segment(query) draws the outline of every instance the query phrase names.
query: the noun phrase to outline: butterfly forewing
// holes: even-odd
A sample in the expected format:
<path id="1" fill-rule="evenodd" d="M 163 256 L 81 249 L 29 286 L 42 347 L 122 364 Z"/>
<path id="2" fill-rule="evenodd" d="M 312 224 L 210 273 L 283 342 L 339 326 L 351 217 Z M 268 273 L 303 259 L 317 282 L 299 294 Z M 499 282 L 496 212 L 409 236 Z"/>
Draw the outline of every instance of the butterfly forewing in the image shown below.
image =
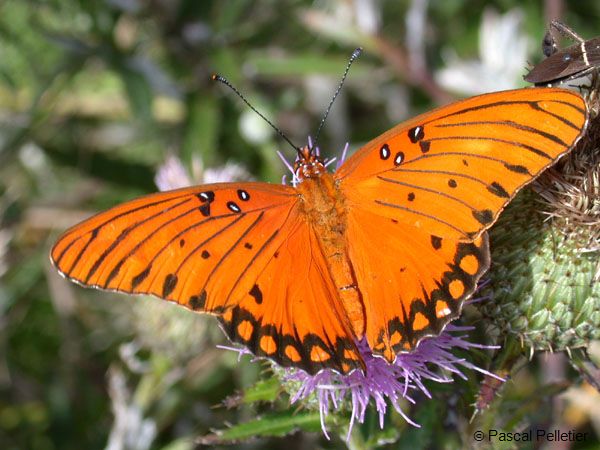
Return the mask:
<path id="1" fill-rule="evenodd" d="M 281 187 L 265 190 L 260 183 L 249 183 L 242 190 L 236 185 L 211 185 L 156 194 L 134 200 L 97 215 L 67 231 L 57 242 L 51 252 L 51 258 L 61 273 L 80 284 L 132 293 L 152 294 L 185 304 L 191 291 L 185 280 L 190 276 L 210 283 L 210 268 L 220 261 L 221 267 L 227 253 L 244 244 L 236 242 L 260 223 L 266 233 L 280 226 L 296 202 L 293 190 Z"/>
<path id="2" fill-rule="evenodd" d="M 62 274 L 79 284 L 129 293 L 151 294 L 197 311 L 214 313 L 219 316 L 225 330 L 232 340 L 244 344 L 256 354 L 269 357 L 283 365 L 296 365 L 313 373 L 327 366 L 343 372 L 362 365 L 362 361 L 355 347 L 341 309 L 335 301 L 335 290 L 319 248 L 298 208 L 298 197 L 293 188 L 263 183 L 239 183 L 210 185 L 151 195 L 123 204 L 96 216 L 68 230 L 57 242 L 51 252 L 51 259 Z"/>
<path id="3" fill-rule="evenodd" d="M 379 215 L 399 220 L 437 236 L 459 239 L 472 239 L 493 223 L 502 209 L 520 187 L 528 183 L 570 149 L 586 124 L 586 109 L 581 97 L 568 91 L 559 89 L 525 89 L 478 96 L 434 111 L 394 128 L 366 145 L 344 164 L 335 175 L 350 206 L 366 208 Z"/>

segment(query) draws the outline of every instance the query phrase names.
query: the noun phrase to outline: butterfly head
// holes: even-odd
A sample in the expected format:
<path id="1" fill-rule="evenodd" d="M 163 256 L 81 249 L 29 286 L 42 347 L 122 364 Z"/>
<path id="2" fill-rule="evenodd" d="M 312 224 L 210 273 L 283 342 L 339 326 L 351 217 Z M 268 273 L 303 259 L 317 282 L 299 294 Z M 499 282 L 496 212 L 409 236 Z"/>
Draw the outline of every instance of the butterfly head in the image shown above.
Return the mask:
<path id="1" fill-rule="evenodd" d="M 298 150 L 298 157 L 295 162 L 293 167 L 295 176 L 301 181 L 307 178 L 315 178 L 320 176 L 327 171 L 323 160 L 309 146 L 305 146 Z"/>

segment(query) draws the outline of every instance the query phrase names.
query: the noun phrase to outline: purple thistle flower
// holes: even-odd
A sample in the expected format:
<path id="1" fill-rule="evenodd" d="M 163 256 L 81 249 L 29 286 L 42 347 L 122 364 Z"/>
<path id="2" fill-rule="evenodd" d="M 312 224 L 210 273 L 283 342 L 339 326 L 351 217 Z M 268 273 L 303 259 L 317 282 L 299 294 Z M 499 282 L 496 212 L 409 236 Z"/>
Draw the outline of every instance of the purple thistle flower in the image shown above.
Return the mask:
<path id="1" fill-rule="evenodd" d="M 438 336 L 424 339 L 413 352 L 399 354 L 393 364 L 373 354 L 365 339 L 357 343 L 366 365 L 366 372 L 356 370 L 344 376 L 332 370 L 323 370 L 313 376 L 301 370 L 285 371 L 284 381 L 291 382 L 289 386 L 296 386 L 296 392 L 292 393 L 291 404 L 315 395 L 319 405 L 323 433 L 329 439 L 325 423 L 326 416 L 333 410 L 340 409 L 346 400 L 350 401 L 352 410 L 347 439 L 348 440 L 355 422 L 363 423 L 367 407 L 372 400 L 378 413 L 380 427 L 383 428 L 388 401 L 401 416 L 410 424 L 416 427 L 421 426 L 411 420 L 400 407 L 399 400 L 403 399 L 415 404 L 410 392 L 420 391 L 431 399 L 431 394 L 423 383 L 424 379 L 442 383 L 451 383 L 453 374 L 466 379 L 462 369 L 471 369 L 504 381 L 494 374 L 476 366 L 463 358 L 457 357 L 450 351 L 457 348 L 466 350 L 474 348 L 490 349 L 498 347 L 472 343 L 466 340 L 467 334 L 457 334 L 474 328 L 448 325 L 443 333 Z M 440 369 L 449 373 L 440 375 Z"/>
<path id="2" fill-rule="evenodd" d="M 410 393 L 417 391 L 421 392 L 431 399 L 432 395 L 424 384 L 425 379 L 440 383 L 453 383 L 453 375 L 466 379 L 463 369 L 474 370 L 503 382 L 503 378 L 453 354 L 452 350 L 458 349 L 467 350 L 476 348 L 483 349 L 495 349 L 500 347 L 473 343 L 468 341 L 466 332 L 475 328 L 449 324 L 440 335 L 423 339 L 415 349 L 409 353 L 400 353 L 393 364 L 388 363 L 385 359 L 375 356 L 364 338 L 357 345 L 366 366 L 366 372 L 355 370 L 347 374 L 342 374 L 330 369 L 325 369 L 312 376 L 301 369 L 282 369 L 272 363 L 274 369 L 280 373 L 288 391 L 291 395 L 290 404 L 305 400 L 316 399 L 321 418 L 321 428 L 326 438 L 330 439 L 325 422 L 328 415 L 335 410 L 342 410 L 349 402 L 351 406 L 351 417 L 346 438 L 348 442 L 355 422 L 363 423 L 368 406 L 372 400 L 379 417 L 379 424 L 382 429 L 389 402 L 392 407 L 411 425 L 420 428 L 401 408 L 398 400 L 404 400 L 416 404 Z M 217 347 L 237 352 L 239 357 L 252 354 L 247 348 L 220 345 Z M 254 361 L 262 358 L 254 357 Z"/>

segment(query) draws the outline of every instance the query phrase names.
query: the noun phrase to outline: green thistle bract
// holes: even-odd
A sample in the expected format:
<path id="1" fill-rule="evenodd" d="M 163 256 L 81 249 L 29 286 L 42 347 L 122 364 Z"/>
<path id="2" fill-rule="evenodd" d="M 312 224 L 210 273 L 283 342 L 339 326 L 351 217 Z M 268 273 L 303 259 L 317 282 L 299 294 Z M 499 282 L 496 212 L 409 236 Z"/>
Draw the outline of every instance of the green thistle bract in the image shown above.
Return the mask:
<path id="1" fill-rule="evenodd" d="M 600 338 L 600 122 L 593 89 L 587 101 L 593 115 L 587 133 L 572 152 L 536 181 L 533 188 L 520 193 L 503 213 L 498 222 L 490 231 L 492 266 L 488 276 L 490 281 L 486 290 L 493 300 L 482 305 L 483 311 L 503 335 L 516 335 L 529 350 L 552 350 L 557 351 L 586 346 L 591 340 Z"/>

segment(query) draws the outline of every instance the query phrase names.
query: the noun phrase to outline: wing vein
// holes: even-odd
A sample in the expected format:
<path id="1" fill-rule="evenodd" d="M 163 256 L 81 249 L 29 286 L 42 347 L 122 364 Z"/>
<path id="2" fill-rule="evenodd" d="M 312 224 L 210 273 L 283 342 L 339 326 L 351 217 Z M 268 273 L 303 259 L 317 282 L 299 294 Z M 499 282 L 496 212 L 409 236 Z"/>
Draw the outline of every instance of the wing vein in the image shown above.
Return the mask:
<path id="1" fill-rule="evenodd" d="M 473 211 L 475 211 L 475 208 L 466 202 L 459 198 L 451 195 L 444 192 L 429 188 L 400 181 L 388 178 L 379 175 L 376 177 L 382 180 L 382 181 L 390 183 L 408 187 L 413 188 L 438 195 L 442 196 L 449 199 L 457 202 L 467 207 Z M 427 171 L 427 173 L 451 173 L 449 172 L 431 171 Z M 421 172 L 416 170 L 408 170 L 405 172 Z M 464 177 L 471 178 L 465 175 Z"/>
<path id="2" fill-rule="evenodd" d="M 438 116 L 424 124 L 432 123 L 454 116 L 465 114 L 470 112 L 481 111 L 490 108 L 494 108 L 500 106 L 508 106 L 522 104 L 527 104 L 533 109 L 547 114 L 560 120 L 566 124 L 577 130 L 581 128 L 567 120 L 557 115 L 538 106 L 538 101 L 519 100 L 517 101 L 501 101 L 488 103 L 476 106 L 468 107 L 443 116 Z M 547 100 L 553 102 L 571 106 L 579 112 L 583 114 L 584 110 L 572 103 L 559 100 Z"/>
<path id="3" fill-rule="evenodd" d="M 522 124 L 509 120 L 504 121 L 472 121 L 447 124 L 436 124 L 435 128 L 447 128 L 467 126 L 503 125 L 523 131 L 529 132 L 546 138 L 558 144 L 567 147 L 567 143 L 554 134 Z"/>
<path id="4" fill-rule="evenodd" d="M 139 227 L 161 215 L 186 203 L 190 200 L 190 197 L 163 210 L 157 212 L 140 221 L 133 224 L 123 229 L 113 242 L 109 245 L 95 261 L 88 273 L 85 279 L 84 283 L 88 283 L 90 278 L 94 275 L 105 259 L 130 233 Z M 109 220 L 105 225 L 110 222 Z"/>
<path id="5" fill-rule="evenodd" d="M 163 223 L 148 234 L 145 238 L 141 240 L 124 256 L 123 256 L 113 268 L 107 279 L 105 283 L 105 287 L 119 274 L 120 269 L 128 258 L 129 258 L 155 235 L 161 230 L 177 221 L 191 213 L 197 211 L 196 206 L 174 217 Z"/>
<path id="6" fill-rule="evenodd" d="M 415 169 L 405 169 L 395 168 L 394 172 L 419 173 L 433 174 L 437 174 L 454 176 L 458 178 L 462 178 L 477 182 L 482 185 L 487 187 L 489 185 L 481 180 L 475 177 L 465 174 L 458 172 L 447 171 L 437 170 Z"/>
<path id="7" fill-rule="evenodd" d="M 428 214 L 400 205 L 387 202 L 384 202 L 380 200 L 375 200 L 375 203 L 379 204 L 383 206 L 400 209 L 417 215 L 423 216 L 447 226 L 458 232 L 466 238 L 470 238 L 464 231 L 448 222 L 438 218 L 432 215 Z"/>
<path id="8" fill-rule="evenodd" d="M 479 159 L 487 160 L 500 163 L 504 166 L 507 164 L 507 161 L 497 158 L 491 156 L 476 154 L 465 152 L 454 152 L 448 151 L 443 153 L 433 154 L 424 154 L 417 157 L 413 159 L 405 161 L 402 165 L 406 165 L 417 162 L 422 159 L 443 157 L 446 156 L 460 156 Z"/>
<path id="9" fill-rule="evenodd" d="M 202 291 L 205 290 L 212 277 L 216 272 L 219 268 L 223 262 L 256 225 L 263 219 L 264 215 L 264 211 L 261 212 L 256 219 L 241 235 L 231 247 L 227 250 L 215 265 L 209 274 L 204 284 Z"/>
<path id="10" fill-rule="evenodd" d="M 141 205 L 132 209 L 124 211 L 118 214 L 107 219 L 102 223 L 96 226 L 93 230 L 99 230 L 106 225 L 111 222 L 126 215 L 140 211 L 144 209 L 159 205 L 159 204 L 179 199 L 190 194 L 181 194 L 183 195 L 171 197 L 146 204 Z M 64 239 L 68 237 L 69 235 L 78 231 L 78 226 L 71 230 L 67 230 L 63 238 Z M 89 219 L 90 221 L 93 217 Z"/>
<path id="11" fill-rule="evenodd" d="M 237 216 L 236 218 L 222 228 L 218 230 L 209 237 L 194 247 L 182 260 L 179 264 L 177 268 L 173 273 L 177 274 L 185 263 L 198 251 L 205 245 L 244 218 L 248 214 L 244 213 L 240 214 L 236 213 L 232 213 L 226 217 Z M 164 247 L 163 247 L 159 253 L 165 250 L 169 244 L 175 241 L 179 236 L 178 236 L 173 239 Z M 196 224 L 196 226 L 199 226 L 211 219 L 208 219 Z M 221 216 L 219 217 L 215 217 L 215 219 L 220 219 L 226 216 Z M 186 231 L 194 227 L 190 226 Z"/>
<path id="12" fill-rule="evenodd" d="M 427 140 L 431 142 L 434 141 L 454 141 L 452 140 L 461 141 L 476 140 L 497 142 L 503 144 L 519 147 L 543 157 L 549 160 L 555 159 L 549 155 L 541 150 L 536 148 L 529 145 L 518 142 L 492 137 L 461 136 L 450 136 L 446 137 L 434 137 Z M 440 152 L 439 154 L 444 154 Z"/>
<path id="13" fill-rule="evenodd" d="M 263 244 L 259 249 L 253 256 L 249 262 L 246 266 L 242 271 L 236 280 L 233 284 L 231 289 L 226 298 L 224 303 L 227 303 L 233 292 L 240 281 L 245 275 L 249 269 L 254 263 L 257 259 L 271 243 L 278 234 L 281 228 L 277 228 L 271 235 Z"/>

